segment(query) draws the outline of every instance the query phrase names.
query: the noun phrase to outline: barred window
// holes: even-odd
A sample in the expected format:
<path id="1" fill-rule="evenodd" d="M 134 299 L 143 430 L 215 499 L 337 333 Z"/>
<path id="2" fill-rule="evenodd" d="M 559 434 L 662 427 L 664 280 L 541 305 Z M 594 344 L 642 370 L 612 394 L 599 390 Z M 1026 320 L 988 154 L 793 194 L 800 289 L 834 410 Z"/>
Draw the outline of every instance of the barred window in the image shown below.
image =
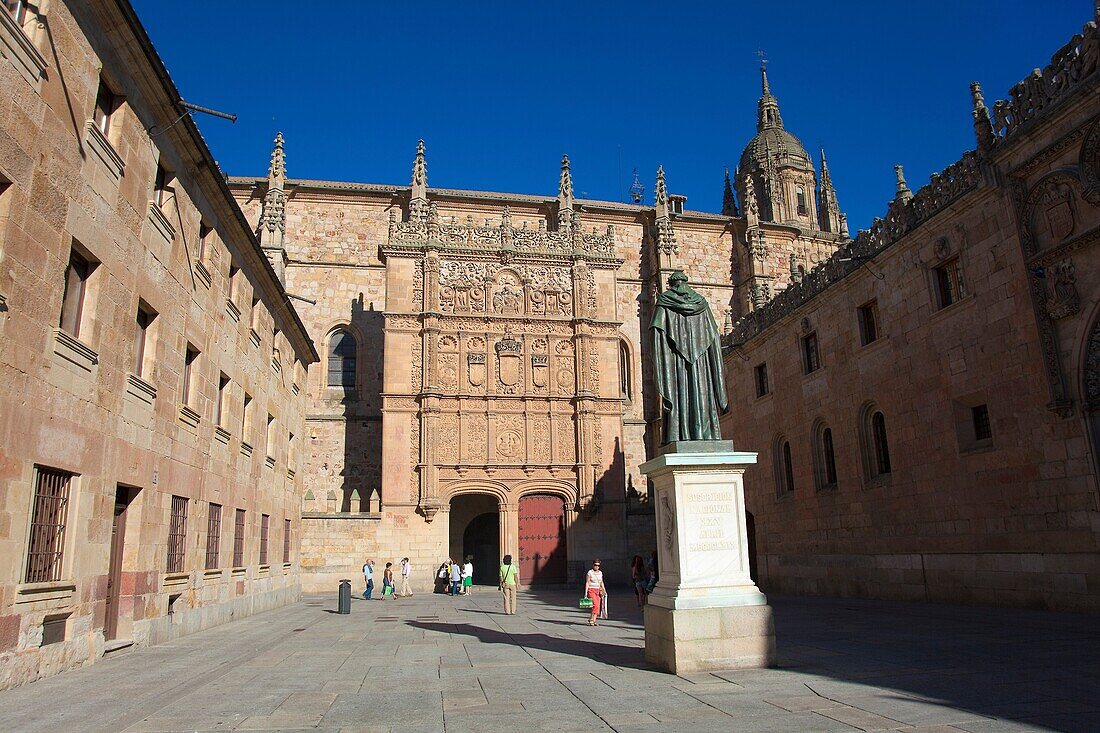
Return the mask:
<path id="1" fill-rule="evenodd" d="M 262 513 L 261 517 L 259 561 L 260 565 L 268 565 L 268 549 L 269 527 L 270 516 Z"/>
<path id="2" fill-rule="evenodd" d="M 246 518 L 246 513 L 244 509 L 236 509 L 234 535 L 233 562 L 233 567 L 243 567 L 244 563 L 245 520 Z"/>
<path id="3" fill-rule="evenodd" d="M 284 522 L 283 549 L 283 564 L 290 563 L 291 541 L 291 519 L 285 519 Z"/>
<path id="4" fill-rule="evenodd" d="M 809 374 L 820 368 L 820 362 L 816 332 L 807 335 L 802 338 L 803 365 L 805 374 Z"/>
<path id="5" fill-rule="evenodd" d="M 878 339 L 878 325 L 877 302 L 873 300 L 861 306 L 858 310 L 858 320 L 862 345 L 870 344 Z"/>
<path id="6" fill-rule="evenodd" d="M 217 504 L 211 503 L 209 506 L 205 568 L 209 569 L 215 569 L 219 567 L 220 561 L 220 551 L 221 517 L 222 506 Z"/>
<path id="7" fill-rule="evenodd" d="M 874 412 L 871 421 L 874 465 L 875 475 L 885 475 L 891 473 L 891 465 L 884 416 L 882 412 Z"/>
<path id="8" fill-rule="evenodd" d="M 185 558 L 186 542 L 187 498 L 178 496 L 172 496 L 171 505 L 171 512 L 168 541 L 167 572 L 172 573 L 183 572 Z"/>
<path id="9" fill-rule="evenodd" d="M 757 398 L 765 396 L 770 393 L 770 387 L 766 363 L 761 363 L 754 368 L 754 376 L 756 388 L 756 394 Z"/>
<path id="10" fill-rule="evenodd" d="M 958 257 L 954 257 L 933 270 L 933 274 L 938 304 L 938 308 L 942 309 L 960 300 L 966 294 L 962 276 L 961 264 Z"/>
<path id="11" fill-rule="evenodd" d="M 57 581 L 61 579 L 65 536 L 71 481 L 74 474 L 57 470 L 38 467 L 37 472 L 28 551 L 26 578 L 27 583 Z"/>

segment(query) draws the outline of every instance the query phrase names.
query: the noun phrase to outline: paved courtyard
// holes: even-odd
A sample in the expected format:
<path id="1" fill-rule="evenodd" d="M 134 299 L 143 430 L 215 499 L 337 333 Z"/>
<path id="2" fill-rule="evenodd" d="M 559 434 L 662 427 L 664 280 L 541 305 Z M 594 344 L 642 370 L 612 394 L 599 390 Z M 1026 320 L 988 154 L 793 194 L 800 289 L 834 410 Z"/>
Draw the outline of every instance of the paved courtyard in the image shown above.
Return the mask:
<path id="1" fill-rule="evenodd" d="M 336 615 L 334 598 L 315 598 L 152 648 L 117 653 L 91 666 L 0 694 L 0 729 L 15 731 L 223 731 L 227 730 L 420 731 L 809 731 L 899 730 L 920 733 L 1020 731 L 1100 731 L 1100 629 L 1094 616 L 830 599 L 774 598 L 779 638 L 780 668 L 676 677 L 646 668 L 640 614 L 625 590 L 611 597 L 612 620 L 591 629 L 575 606 L 574 592 L 521 593 L 519 615 L 503 616 L 496 589 L 482 589 L 470 598 L 421 595 L 396 601 L 354 601 L 351 616 Z"/>

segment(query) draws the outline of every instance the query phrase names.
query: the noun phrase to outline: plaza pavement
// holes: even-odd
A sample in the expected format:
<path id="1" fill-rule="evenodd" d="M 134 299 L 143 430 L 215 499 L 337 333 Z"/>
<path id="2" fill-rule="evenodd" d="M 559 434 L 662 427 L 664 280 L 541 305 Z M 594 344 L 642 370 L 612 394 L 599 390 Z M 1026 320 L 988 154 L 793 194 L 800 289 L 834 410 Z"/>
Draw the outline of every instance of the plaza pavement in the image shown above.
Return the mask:
<path id="1" fill-rule="evenodd" d="M 591 629 L 576 606 L 577 592 L 521 593 L 518 615 L 504 616 L 496 588 L 480 588 L 469 598 L 421 594 L 396 601 L 354 601 L 349 617 L 334 613 L 335 597 L 317 597 L 155 647 L 115 653 L 91 666 L 0 694 L 0 729 L 7 731 L 127 732 L 261 730 L 448 732 L 469 731 L 721 731 L 725 732 L 898 730 L 919 733 L 1054 731 L 1100 731 L 1100 627 L 1095 616 L 836 599 L 775 598 L 780 668 L 675 676 L 651 670 L 644 663 L 641 615 L 627 591 L 611 592 L 612 620 Z"/>

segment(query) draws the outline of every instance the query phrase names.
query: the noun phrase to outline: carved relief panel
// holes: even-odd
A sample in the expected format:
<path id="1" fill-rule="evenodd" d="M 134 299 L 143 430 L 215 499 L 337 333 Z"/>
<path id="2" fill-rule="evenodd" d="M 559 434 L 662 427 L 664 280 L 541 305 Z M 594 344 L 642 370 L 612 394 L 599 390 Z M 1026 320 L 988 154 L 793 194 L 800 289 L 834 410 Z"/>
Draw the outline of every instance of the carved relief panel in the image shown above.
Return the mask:
<path id="1" fill-rule="evenodd" d="M 459 353 L 457 337 L 450 335 L 444 335 L 439 340 L 436 355 L 436 368 L 437 382 L 444 391 L 455 391 L 458 386 Z"/>
<path id="2" fill-rule="evenodd" d="M 497 365 L 497 388 L 500 393 L 512 395 L 522 392 L 524 372 L 522 357 L 523 349 L 523 344 L 515 339 L 507 334 L 495 344 L 494 349 L 496 353 Z"/>
<path id="3" fill-rule="evenodd" d="M 494 460 L 499 463 L 524 463 L 526 460 L 524 428 L 524 416 L 516 414 L 494 415 Z"/>
<path id="4" fill-rule="evenodd" d="M 516 265 L 507 267 L 499 263 L 441 260 L 439 264 L 439 307 L 444 314 L 492 314 L 504 316 L 527 316 L 570 317 L 574 315 L 573 281 L 571 268 L 556 266 Z"/>

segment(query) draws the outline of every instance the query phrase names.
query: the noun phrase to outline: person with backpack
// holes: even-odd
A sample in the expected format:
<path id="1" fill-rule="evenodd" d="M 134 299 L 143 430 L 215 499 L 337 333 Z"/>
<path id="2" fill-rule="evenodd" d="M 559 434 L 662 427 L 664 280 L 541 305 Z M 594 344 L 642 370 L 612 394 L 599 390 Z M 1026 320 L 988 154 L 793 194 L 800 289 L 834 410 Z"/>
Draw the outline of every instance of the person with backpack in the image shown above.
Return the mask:
<path id="1" fill-rule="evenodd" d="M 500 579 L 500 588 L 503 594 L 504 604 L 504 613 L 507 615 L 515 615 L 517 603 L 518 567 L 512 563 L 512 556 L 509 554 L 503 557 L 499 575 Z"/>

